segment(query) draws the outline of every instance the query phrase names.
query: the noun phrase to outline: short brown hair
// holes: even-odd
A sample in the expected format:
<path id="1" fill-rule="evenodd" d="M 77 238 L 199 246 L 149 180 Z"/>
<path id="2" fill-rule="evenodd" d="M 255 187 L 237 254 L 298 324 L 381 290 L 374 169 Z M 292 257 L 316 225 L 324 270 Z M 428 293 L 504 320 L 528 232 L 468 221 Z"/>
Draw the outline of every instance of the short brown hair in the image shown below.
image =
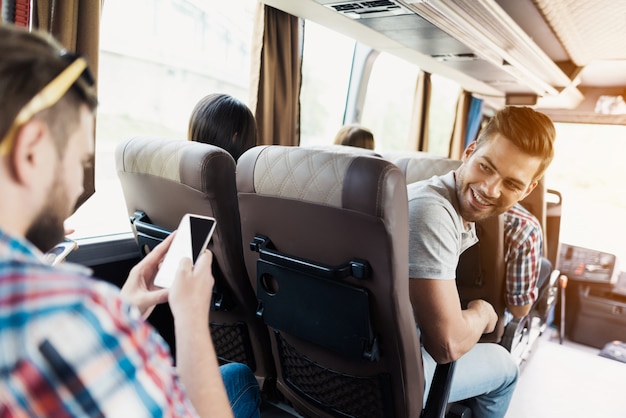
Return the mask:
<path id="1" fill-rule="evenodd" d="M 0 138 L 4 138 L 20 110 L 51 81 L 63 71 L 69 64 L 65 49 L 50 35 L 41 31 L 31 31 L 9 24 L 0 24 L 0 95 Z M 44 120 L 49 126 L 59 153 L 64 151 L 69 134 L 79 123 L 79 105 L 84 102 L 93 112 L 97 105 L 96 92 L 82 75 L 56 104 L 37 113 L 34 117 Z"/>
<path id="2" fill-rule="evenodd" d="M 476 149 L 493 138 L 498 133 L 507 138 L 521 150 L 529 155 L 542 158 L 534 180 L 541 178 L 552 161 L 554 156 L 554 141 L 556 137 L 556 130 L 552 121 L 548 116 L 529 107 L 508 106 L 497 112 L 493 116 L 479 134 L 477 141 Z"/>

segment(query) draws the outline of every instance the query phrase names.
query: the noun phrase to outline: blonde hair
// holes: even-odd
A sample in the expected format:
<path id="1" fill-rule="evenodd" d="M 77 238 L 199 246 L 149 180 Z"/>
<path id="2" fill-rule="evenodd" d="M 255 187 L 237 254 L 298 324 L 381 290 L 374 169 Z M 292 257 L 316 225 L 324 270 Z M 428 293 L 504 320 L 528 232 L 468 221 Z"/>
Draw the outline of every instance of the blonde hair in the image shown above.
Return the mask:
<path id="1" fill-rule="evenodd" d="M 334 144 L 339 145 L 344 145 L 362 148 L 372 150 L 374 149 L 375 145 L 373 133 L 369 130 L 357 124 L 344 125 L 338 132 L 334 140 Z"/>

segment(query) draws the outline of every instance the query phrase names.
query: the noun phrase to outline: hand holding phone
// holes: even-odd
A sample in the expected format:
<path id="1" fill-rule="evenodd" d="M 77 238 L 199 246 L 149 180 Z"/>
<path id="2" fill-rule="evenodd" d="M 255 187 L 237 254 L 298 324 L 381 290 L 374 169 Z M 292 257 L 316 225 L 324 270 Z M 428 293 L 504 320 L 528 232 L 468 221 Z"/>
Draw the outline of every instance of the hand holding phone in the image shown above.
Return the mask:
<path id="1" fill-rule="evenodd" d="M 45 253 L 45 260 L 51 265 L 56 265 L 62 262 L 67 256 L 67 255 L 78 247 L 77 242 L 73 240 L 66 238 L 64 241 L 58 244 L 49 251 Z"/>
<path id="2" fill-rule="evenodd" d="M 181 259 L 185 257 L 190 258 L 194 264 L 199 256 L 207 247 L 216 225 L 216 220 L 211 217 L 193 214 L 185 214 L 182 219 L 176 231 L 176 234 L 160 266 L 155 278 L 154 283 L 156 286 L 169 288 L 174 280 Z"/>

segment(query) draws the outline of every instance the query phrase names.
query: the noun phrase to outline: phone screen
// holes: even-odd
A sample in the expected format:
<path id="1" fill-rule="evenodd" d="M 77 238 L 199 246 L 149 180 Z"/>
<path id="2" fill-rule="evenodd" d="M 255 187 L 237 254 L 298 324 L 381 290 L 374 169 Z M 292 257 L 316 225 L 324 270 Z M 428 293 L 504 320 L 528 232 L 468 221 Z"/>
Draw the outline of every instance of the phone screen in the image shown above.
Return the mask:
<path id="1" fill-rule="evenodd" d="M 215 224 L 215 220 L 211 218 L 203 218 L 191 215 L 189 219 L 191 231 L 192 255 L 192 260 L 194 265 L 201 252 L 205 250 L 212 234 Z"/>
<path id="2" fill-rule="evenodd" d="M 182 219 L 177 229 L 176 234 L 158 270 L 154 283 L 160 287 L 170 287 L 174 279 L 181 259 L 185 257 L 190 258 L 194 264 L 199 256 L 206 248 L 209 242 L 215 227 L 216 222 L 214 218 L 199 215 L 189 214 L 185 214 Z"/>

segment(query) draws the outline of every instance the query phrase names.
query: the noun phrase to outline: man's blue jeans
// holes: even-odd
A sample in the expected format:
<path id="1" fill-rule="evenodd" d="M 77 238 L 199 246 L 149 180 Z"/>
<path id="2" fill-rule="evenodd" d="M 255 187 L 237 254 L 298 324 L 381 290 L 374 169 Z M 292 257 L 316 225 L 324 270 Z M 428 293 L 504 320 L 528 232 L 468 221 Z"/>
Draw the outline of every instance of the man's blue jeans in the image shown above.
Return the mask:
<path id="1" fill-rule="evenodd" d="M 483 418 L 500 418 L 504 417 L 512 397 L 519 373 L 518 367 L 510 353 L 503 347 L 497 344 L 480 343 L 456 361 L 449 399 L 449 402 L 468 400 L 464 403 L 472 409 L 472 416 Z M 434 373 L 436 363 L 422 346 L 422 354 L 425 378 L 425 403 Z"/>
<path id="2" fill-rule="evenodd" d="M 235 418 L 258 418 L 260 415 L 261 395 L 259 386 L 254 375 L 247 365 L 239 363 L 231 363 L 220 366 L 220 371 L 232 409 Z"/>

